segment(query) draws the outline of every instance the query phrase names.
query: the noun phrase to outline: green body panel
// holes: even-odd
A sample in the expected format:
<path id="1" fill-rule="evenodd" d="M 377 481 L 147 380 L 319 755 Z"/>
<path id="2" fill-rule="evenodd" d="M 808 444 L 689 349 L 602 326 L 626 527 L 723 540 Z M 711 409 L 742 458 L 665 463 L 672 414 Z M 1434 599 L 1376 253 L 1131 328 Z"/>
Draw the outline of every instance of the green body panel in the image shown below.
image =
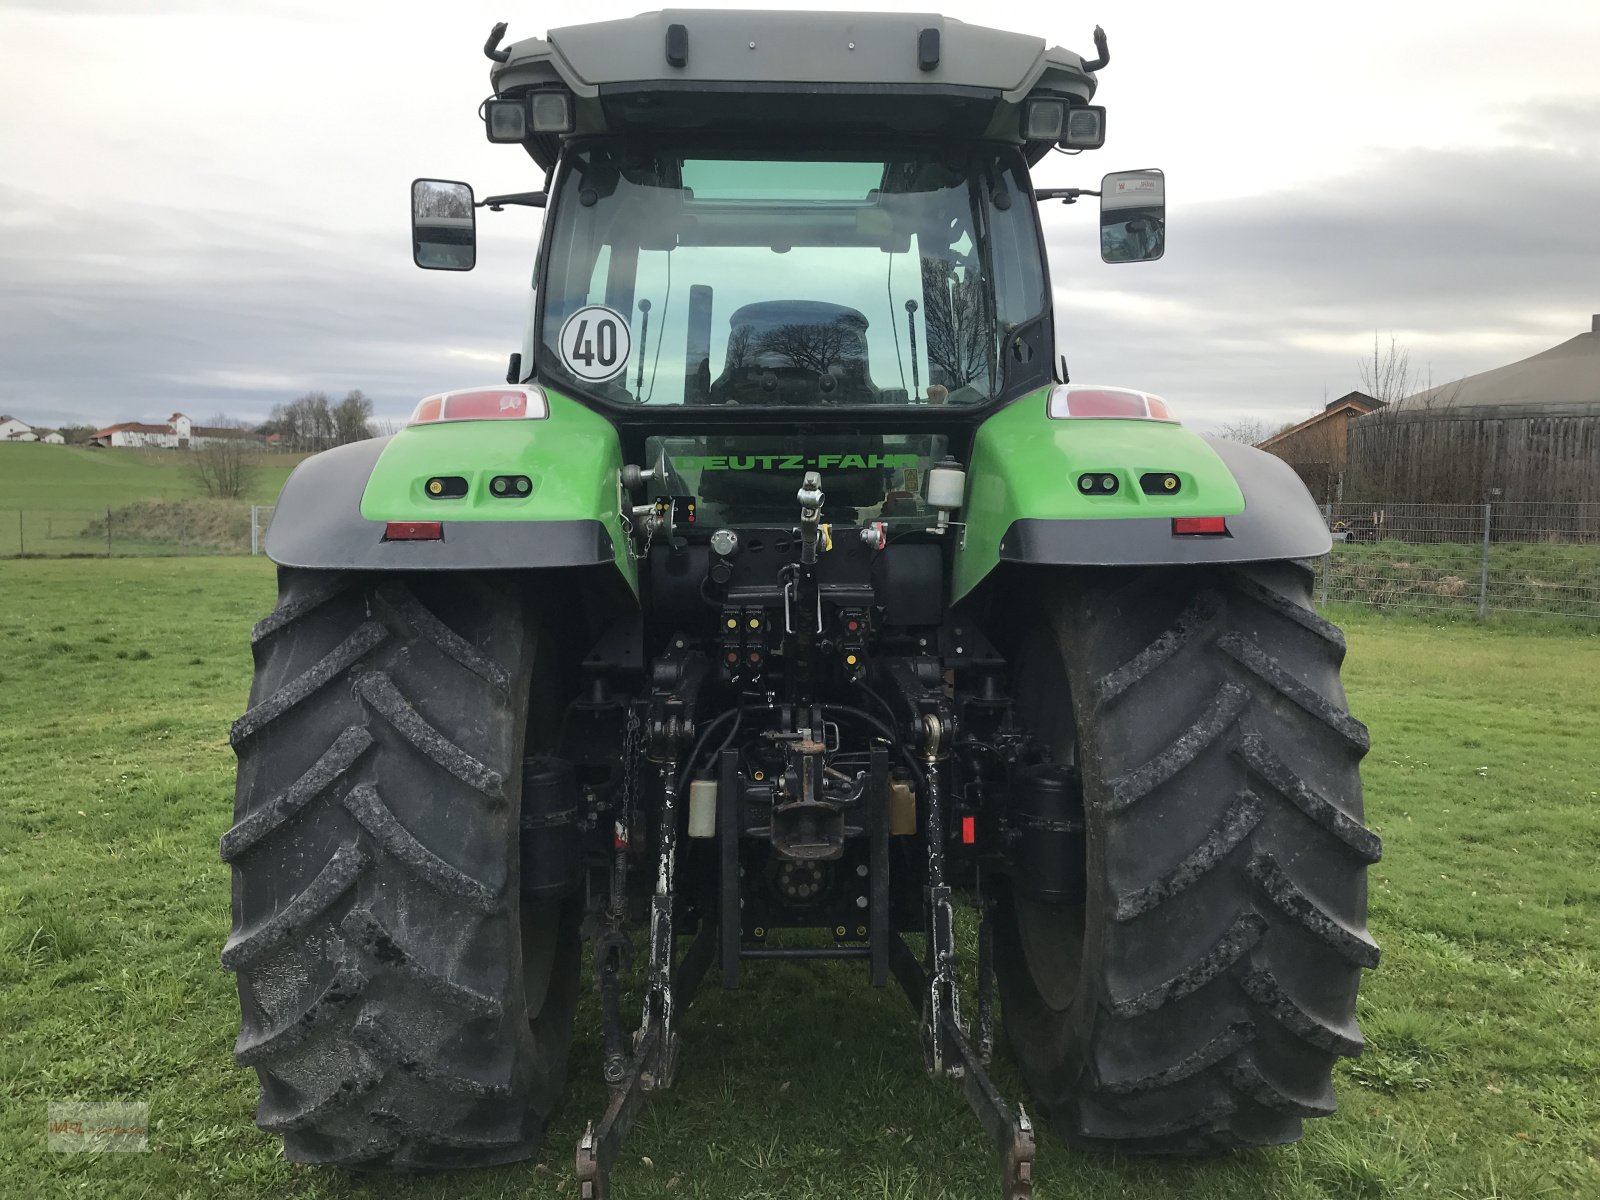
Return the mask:
<path id="1" fill-rule="evenodd" d="M 1108 419 L 1051 419 L 1046 413 L 1047 388 L 1017 400 L 986 420 L 977 431 L 969 473 L 965 544 L 955 555 L 952 602 L 964 596 L 998 564 L 1000 542 L 1013 522 L 1026 518 L 1084 520 L 1203 515 L 1236 515 L 1245 509 L 1244 497 L 1230 470 L 1203 439 L 1175 424 L 1148 420 Z M 1147 495 L 1140 489 L 1140 476 L 1149 472 L 1174 473 L 1183 484 L 1176 495 Z M 1087 472 L 1116 475 L 1120 485 L 1114 495 L 1084 495 L 1077 480 Z"/>
<path id="2" fill-rule="evenodd" d="M 385 521 L 520 522 L 555 520 L 599 520 L 612 535 L 618 568 L 637 592 L 637 573 L 620 526 L 618 476 L 622 462 L 617 430 L 606 419 L 568 397 L 546 389 L 550 412 L 547 419 L 462 421 L 406 427 L 388 443 L 371 473 L 359 508 L 364 519 Z M 452 499 L 430 498 L 424 489 L 427 479 L 436 476 L 461 476 L 468 481 L 467 495 Z M 532 482 L 529 495 L 512 498 L 494 497 L 488 487 L 496 475 L 524 475 Z"/>

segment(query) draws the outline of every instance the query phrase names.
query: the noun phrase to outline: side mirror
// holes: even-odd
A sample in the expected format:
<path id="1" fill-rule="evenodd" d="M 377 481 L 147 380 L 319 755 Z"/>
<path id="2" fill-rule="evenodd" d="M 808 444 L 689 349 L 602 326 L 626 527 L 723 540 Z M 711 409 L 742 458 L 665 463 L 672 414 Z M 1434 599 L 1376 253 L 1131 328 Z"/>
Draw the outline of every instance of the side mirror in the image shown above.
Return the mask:
<path id="1" fill-rule="evenodd" d="M 425 269 L 464 271 L 474 269 L 476 256 L 474 199 L 472 188 L 467 183 L 430 179 L 417 179 L 412 183 L 411 220 L 414 264 Z"/>
<path id="2" fill-rule="evenodd" d="M 1112 172 L 1103 177 L 1101 189 L 1101 252 L 1103 261 L 1110 263 L 1152 261 L 1159 259 L 1164 255 L 1164 173 L 1158 169 Z"/>

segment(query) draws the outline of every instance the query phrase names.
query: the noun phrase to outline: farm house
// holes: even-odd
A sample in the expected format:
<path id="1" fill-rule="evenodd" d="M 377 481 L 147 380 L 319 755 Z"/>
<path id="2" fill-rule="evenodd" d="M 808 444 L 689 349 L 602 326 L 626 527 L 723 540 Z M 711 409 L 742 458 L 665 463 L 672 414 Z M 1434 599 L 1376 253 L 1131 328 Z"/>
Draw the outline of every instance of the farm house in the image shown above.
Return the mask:
<path id="1" fill-rule="evenodd" d="M 1358 418 L 1382 407 L 1381 402 L 1359 391 L 1353 391 L 1329 403 L 1312 416 L 1258 443 L 1258 447 L 1288 461 L 1319 504 L 1339 501 L 1347 465 L 1351 425 Z"/>

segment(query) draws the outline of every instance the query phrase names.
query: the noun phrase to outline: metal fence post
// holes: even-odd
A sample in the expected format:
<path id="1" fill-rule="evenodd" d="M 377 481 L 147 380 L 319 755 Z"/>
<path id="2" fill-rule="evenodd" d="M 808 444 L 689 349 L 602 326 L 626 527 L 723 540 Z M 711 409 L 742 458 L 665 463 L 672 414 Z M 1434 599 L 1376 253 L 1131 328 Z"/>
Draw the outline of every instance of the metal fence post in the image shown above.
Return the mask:
<path id="1" fill-rule="evenodd" d="M 106 511 L 106 524 L 107 530 L 106 534 L 107 552 L 107 558 L 112 557 L 112 510 L 109 506 Z"/>
<path id="2" fill-rule="evenodd" d="M 259 552 L 259 526 L 258 522 L 259 506 L 252 503 L 250 513 L 251 556 L 256 556 Z"/>
<path id="3" fill-rule="evenodd" d="M 1321 605 L 1325 608 L 1328 602 L 1329 584 L 1329 574 L 1331 567 L 1331 539 L 1330 547 L 1324 556 L 1321 583 Z M 1323 506 L 1324 520 L 1330 531 L 1330 540 L 1332 522 L 1331 511 L 1332 505 L 1326 502 Z"/>
<path id="4" fill-rule="evenodd" d="M 1488 609 L 1488 587 L 1489 575 L 1492 502 L 1487 499 L 1483 505 L 1483 515 L 1480 584 L 1477 618 L 1480 622 L 1486 620 Z"/>
<path id="5" fill-rule="evenodd" d="M 25 554 L 24 527 L 24 519 L 25 511 L 19 509 L 18 514 L 18 535 L 19 541 L 18 552 L 19 558 Z"/>

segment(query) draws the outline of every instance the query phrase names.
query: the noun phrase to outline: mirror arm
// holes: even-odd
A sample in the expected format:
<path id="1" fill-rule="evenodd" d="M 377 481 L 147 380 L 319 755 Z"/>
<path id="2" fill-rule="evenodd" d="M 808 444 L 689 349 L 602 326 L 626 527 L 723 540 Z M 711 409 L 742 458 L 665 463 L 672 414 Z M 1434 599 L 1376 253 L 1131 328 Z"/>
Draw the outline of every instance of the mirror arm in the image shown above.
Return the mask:
<path id="1" fill-rule="evenodd" d="M 541 208 L 546 206 L 548 193 L 544 191 L 537 191 L 486 197 L 476 203 L 475 207 L 487 207 L 492 211 L 502 211 L 504 206 L 511 205 Z"/>
<path id="2" fill-rule="evenodd" d="M 1059 199 L 1065 204 L 1073 204 L 1080 196 L 1101 196 L 1100 192 L 1095 190 L 1076 188 L 1049 188 L 1047 189 L 1036 189 L 1034 195 L 1037 202 L 1043 202 Z"/>

